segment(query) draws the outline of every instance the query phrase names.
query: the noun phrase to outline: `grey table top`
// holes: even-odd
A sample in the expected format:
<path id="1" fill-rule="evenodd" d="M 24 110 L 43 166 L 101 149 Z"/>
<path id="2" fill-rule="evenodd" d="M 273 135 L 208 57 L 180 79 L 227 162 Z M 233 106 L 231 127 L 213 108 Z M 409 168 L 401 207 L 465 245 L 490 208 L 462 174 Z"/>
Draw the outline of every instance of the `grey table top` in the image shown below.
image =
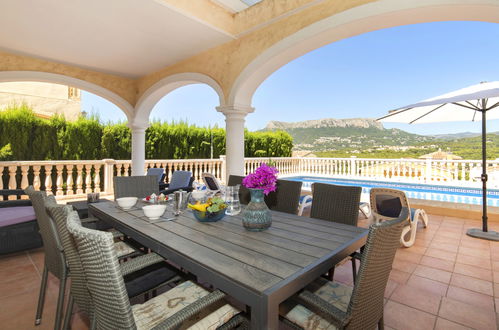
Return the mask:
<path id="1" fill-rule="evenodd" d="M 257 313 L 277 312 L 275 306 L 327 271 L 331 266 L 340 261 L 365 244 L 367 229 L 272 211 L 272 225 L 268 230 L 261 232 L 249 232 L 242 227 L 241 216 L 226 216 L 220 221 L 213 223 L 199 223 L 188 209 L 172 221 L 173 215 L 169 211 L 160 219 L 152 221 L 145 217 L 140 207 L 140 202 L 133 210 L 123 211 L 111 202 L 103 202 L 88 205 L 90 210 L 94 216 L 113 223 L 115 227 L 136 240 L 250 306 Z M 253 322 L 253 327 L 266 327 L 269 315 L 265 315 L 257 325 Z M 269 328 L 275 328 L 275 321 L 271 321 Z"/>

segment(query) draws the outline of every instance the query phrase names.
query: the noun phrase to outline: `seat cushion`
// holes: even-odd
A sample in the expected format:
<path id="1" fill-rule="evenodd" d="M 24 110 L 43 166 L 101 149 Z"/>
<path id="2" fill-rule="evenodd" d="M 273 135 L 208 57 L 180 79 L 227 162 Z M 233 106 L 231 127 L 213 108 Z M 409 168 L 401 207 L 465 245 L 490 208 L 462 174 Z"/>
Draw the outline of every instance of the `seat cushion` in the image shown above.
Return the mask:
<path id="1" fill-rule="evenodd" d="M 125 276 L 124 277 L 125 284 L 128 295 L 131 298 L 148 291 L 156 288 L 162 284 L 168 281 L 177 276 L 177 273 L 169 267 L 167 265 L 165 262 L 159 262 L 159 263 L 148 266 Z"/>
<path id="2" fill-rule="evenodd" d="M 304 306 L 299 304 L 295 304 L 291 301 L 287 301 L 281 304 L 280 312 L 285 318 L 305 329 L 328 330 L 337 329 L 334 325 L 329 322 Z M 317 295 L 324 300 L 330 303 L 339 309 L 345 312 L 347 311 L 353 288 L 336 282 L 329 282 L 322 285 L 316 283 L 312 283 L 306 289 Z"/>
<path id="3" fill-rule="evenodd" d="M 203 288 L 190 281 L 186 281 L 166 292 L 142 304 L 132 306 L 132 311 L 136 324 L 138 330 L 150 329 L 157 325 L 185 307 L 193 303 L 199 299 L 209 294 L 209 292 Z M 181 329 L 194 329 L 198 330 L 211 329 L 215 329 L 229 320 L 240 311 L 226 303 L 222 300 L 206 309 L 203 313 L 190 319 L 182 324 Z"/>
<path id="4" fill-rule="evenodd" d="M 114 243 L 114 247 L 118 258 L 132 253 L 136 251 L 135 249 L 124 242 L 119 241 L 119 242 Z"/>
<path id="5" fill-rule="evenodd" d="M 32 206 L 21 206 L 17 207 L 10 207 L 0 208 L 0 227 L 3 227 L 12 225 L 31 221 L 36 220 L 36 217 Z"/>
<path id="6" fill-rule="evenodd" d="M 402 205 L 400 199 L 391 195 L 380 194 L 376 196 L 376 203 L 377 213 L 383 216 L 395 218 L 399 216 L 402 209 Z"/>

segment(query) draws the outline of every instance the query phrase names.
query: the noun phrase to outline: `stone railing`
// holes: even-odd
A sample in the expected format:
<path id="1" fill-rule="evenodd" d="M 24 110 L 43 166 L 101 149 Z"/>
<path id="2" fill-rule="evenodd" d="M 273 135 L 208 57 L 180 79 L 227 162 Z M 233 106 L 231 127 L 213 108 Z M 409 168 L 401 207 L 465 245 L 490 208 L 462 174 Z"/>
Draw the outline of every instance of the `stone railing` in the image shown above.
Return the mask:
<path id="1" fill-rule="evenodd" d="M 245 174 L 254 171 L 262 161 L 271 161 L 279 170 L 279 175 L 286 175 L 295 174 L 321 176 L 375 180 L 392 180 L 416 183 L 461 185 L 474 184 L 479 185 L 482 164 L 481 160 L 431 160 L 409 159 L 370 159 L 353 157 L 349 158 L 245 158 Z M 499 160 L 487 161 L 487 170 L 489 174 L 489 180 L 491 187 L 499 187 Z"/>
<path id="2" fill-rule="evenodd" d="M 388 159 L 334 158 L 301 158 L 284 157 L 280 158 L 245 158 L 245 174 L 252 172 L 263 162 L 270 162 L 278 168 L 280 175 L 308 175 L 376 180 L 391 180 L 431 184 L 436 183 L 454 185 L 479 185 L 479 179 L 481 172 L 481 161 L 475 160 L 434 160 Z M 82 197 L 91 192 L 99 192 L 110 195 L 113 191 L 113 176 L 127 176 L 131 174 L 131 160 L 121 160 L 105 159 L 92 161 L 24 161 L 0 162 L 0 189 L 8 189 L 23 188 L 31 184 L 37 189 L 42 189 L 61 198 Z M 217 159 L 154 160 L 145 160 L 144 174 L 148 168 L 157 167 L 164 168 L 168 182 L 173 171 L 180 170 L 187 170 L 192 172 L 195 180 L 201 181 L 201 174 L 208 171 L 223 181 L 225 177 L 225 155 Z M 488 161 L 489 187 L 499 187 L 499 161 Z"/>
<path id="3" fill-rule="evenodd" d="M 87 161 L 24 161 L 0 162 L 0 172 L 2 180 L 0 180 L 0 189 L 18 189 L 32 185 L 37 189 L 44 190 L 55 195 L 59 198 L 73 198 L 82 197 L 91 192 L 99 192 L 110 195 L 113 191 L 113 176 L 131 176 L 131 160 L 125 160 L 103 159 L 105 160 Z M 173 171 L 180 170 L 187 170 L 192 172 L 195 180 L 201 181 L 201 173 L 206 172 L 212 173 L 217 177 L 224 178 L 225 156 L 218 159 L 161 160 L 146 160 L 145 164 L 144 173 L 151 167 L 160 167 L 165 169 L 166 178 L 168 182 Z"/>
<path id="4" fill-rule="evenodd" d="M 0 173 L 2 173 L 2 179 L 0 182 L 0 188 L 5 189 L 9 189 L 24 188 L 29 185 L 33 185 L 35 189 L 39 189 L 44 190 L 58 196 L 84 195 L 91 192 L 103 192 L 110 188 L 108 182 L 105 182 L 106 173 L 113 173 L 106 169 L 107 164 L 106 160 L 88 161 L 84 160 L 82 161 L 26 161 L 0 162 Z"/>

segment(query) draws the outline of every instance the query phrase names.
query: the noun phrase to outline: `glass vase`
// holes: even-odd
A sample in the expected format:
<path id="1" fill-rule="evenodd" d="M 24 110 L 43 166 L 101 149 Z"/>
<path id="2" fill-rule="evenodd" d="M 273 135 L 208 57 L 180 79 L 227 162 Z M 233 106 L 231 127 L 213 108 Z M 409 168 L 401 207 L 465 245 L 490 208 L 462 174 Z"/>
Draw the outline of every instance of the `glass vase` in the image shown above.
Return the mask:
<path id="1" fill-rule="evenodd" d="M 262 231 L 270 227 L 272 222 L 271 213 L 264 200 L 264 196 L 263 189 L 257 189 L 249 188 L 251 197 L 251 199 L 247 206 L 243 212 L 242 217 L 243 215 L 243 225 L 247 230 L 252 231 Z"/>

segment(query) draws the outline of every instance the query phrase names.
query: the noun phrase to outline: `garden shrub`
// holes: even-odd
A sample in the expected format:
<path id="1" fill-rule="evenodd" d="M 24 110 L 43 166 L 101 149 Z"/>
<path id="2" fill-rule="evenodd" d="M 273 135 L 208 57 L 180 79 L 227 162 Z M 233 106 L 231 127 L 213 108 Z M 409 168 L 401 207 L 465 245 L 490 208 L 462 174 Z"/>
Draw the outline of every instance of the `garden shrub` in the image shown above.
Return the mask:
<path id="1" fill-rule="evenodd" d="M 0 113 L 0 157 L 18 160 L 91 160 L 108 158 L 117 159 L 131 159 L 131 131 L 125 123 L 105 124 L 100 123 L 97 117 L 93 116 L 89 118 L 82 117 L 73 122 L 67 121 L 61 116 L 55 116 L 47 120 L 36 117 L 30 108 L 25 104 L 18 106 L 11 106 Z M 217 127 L 213 128 L 198 127 L 184 122 L 161 123 L 155 120 L 146 131 L 146 159 L 185 159 L 210 158 L 211 146 L 213 144 L 213 157 L 217 158 L 225 153 L 225 130 Z M 272 132 L 253 132 L 245 131 L 245 157 L 291 157 L 292 139 L 288 133 L 280 131 Z"/>

